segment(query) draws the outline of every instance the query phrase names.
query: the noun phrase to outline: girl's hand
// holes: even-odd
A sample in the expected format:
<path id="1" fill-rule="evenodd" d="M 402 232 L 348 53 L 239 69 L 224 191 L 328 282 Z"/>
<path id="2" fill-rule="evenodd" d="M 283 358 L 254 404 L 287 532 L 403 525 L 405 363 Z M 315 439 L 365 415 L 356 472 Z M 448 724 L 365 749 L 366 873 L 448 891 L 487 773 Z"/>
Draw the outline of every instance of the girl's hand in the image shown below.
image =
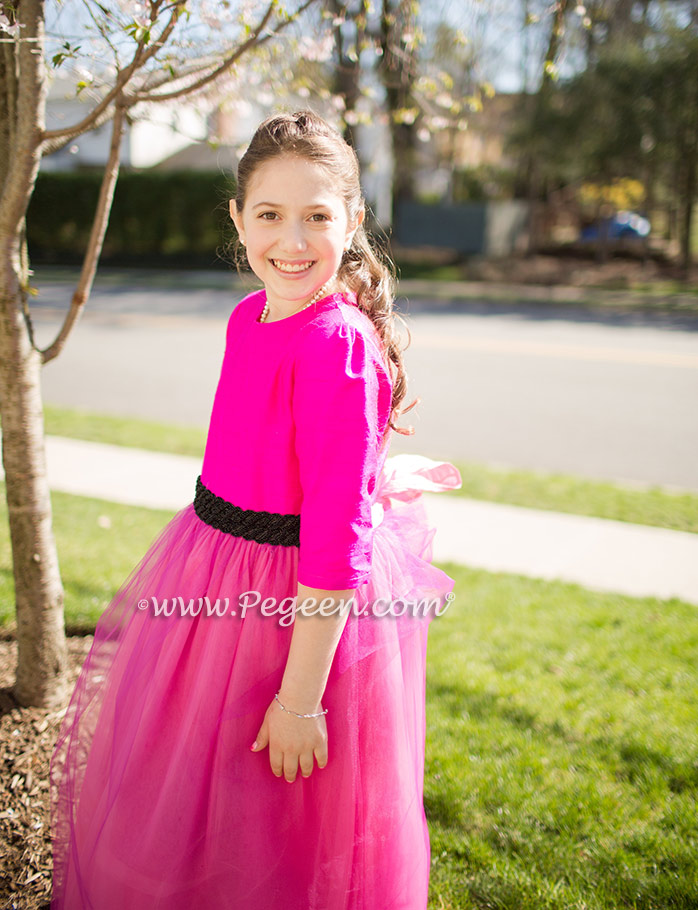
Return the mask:
<path id="1" fill-rule="evenodd" d="M 324 768 L 328 762 L 327 732 L 325 715 L 311 718 L 300 718 L 281 709 L 277 701 L 273 700 L 268 708 L 252 749 L 257 752 L 268 745 L 271 770 L 278 777 L 284 776 L 288 782 L 293 782 L 296 778 L 299 766 L 303 777 L 309 777 L 313 770 L 315 757 L 319 768 Z M 315 713 L 308 709 L 308 713 Z"/>

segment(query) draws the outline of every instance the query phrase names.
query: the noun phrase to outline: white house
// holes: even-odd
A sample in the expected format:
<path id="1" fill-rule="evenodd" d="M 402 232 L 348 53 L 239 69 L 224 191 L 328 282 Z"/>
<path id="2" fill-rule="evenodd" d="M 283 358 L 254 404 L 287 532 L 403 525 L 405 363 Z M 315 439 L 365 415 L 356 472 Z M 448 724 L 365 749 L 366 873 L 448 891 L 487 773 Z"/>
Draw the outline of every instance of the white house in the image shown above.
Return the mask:
<path id="1" fill-rule="evenodd" d="M 175 107 L 155 105 L 141 118 L 126 126 L 122 142 L 121 163 L 126 166 L 143 168 L 152 166 L 195 141 L 203 139 L 207 136 L 206 117 L 192 105 L 183 103 Z M 99 167 L 104 165 L 108 157 L 111 135 L 111 122 L 80 136 L 63 148 L 42 160 L 41 168 L 45 171 L 74 170 L 86 167 Z M 46 125 L 47 130 L 62 128 L 80 122 L 97 102 L 95 96 L 87 97 L 87 90 L 76 97 L 74 83 L 57 78 L 50 85 L 47 102 Z"/>

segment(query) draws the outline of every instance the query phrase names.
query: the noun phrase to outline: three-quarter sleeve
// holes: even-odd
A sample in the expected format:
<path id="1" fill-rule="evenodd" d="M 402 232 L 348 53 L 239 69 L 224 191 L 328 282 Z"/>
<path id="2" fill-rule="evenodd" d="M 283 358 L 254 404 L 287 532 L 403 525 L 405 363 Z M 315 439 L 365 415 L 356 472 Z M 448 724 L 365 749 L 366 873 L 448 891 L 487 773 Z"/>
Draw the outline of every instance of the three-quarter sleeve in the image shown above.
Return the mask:
<path id="1" fill-rule="evenodd" d="M 389 416 L 390 382 L 374 344 L 356 327 L 347 323 L 315 324 L 299 345 L 295 362 L 292 406 L 295 430 L 295 444 L 302 494 L 298 582 L 307 586 L 329 590 L 342 590 L 354 588 L 368 581 L 371 573 L 373 534 L 371 515 L 371 498 L 375 485 L 382 431 Z"/>

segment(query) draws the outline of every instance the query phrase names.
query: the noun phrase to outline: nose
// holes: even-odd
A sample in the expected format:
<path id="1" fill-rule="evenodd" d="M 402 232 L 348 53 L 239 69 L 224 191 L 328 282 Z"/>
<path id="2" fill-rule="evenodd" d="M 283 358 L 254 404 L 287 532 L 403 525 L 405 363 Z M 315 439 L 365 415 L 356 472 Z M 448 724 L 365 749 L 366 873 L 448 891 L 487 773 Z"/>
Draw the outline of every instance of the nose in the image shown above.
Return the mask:
<path id="1" fill-rule="evenodd" d="M 307 246 L 304 227 L 302 221 L 289 220 L 285 223 L 280 242 L 280 246 L 285 252 L 294 253 L 303 251 Z"/>

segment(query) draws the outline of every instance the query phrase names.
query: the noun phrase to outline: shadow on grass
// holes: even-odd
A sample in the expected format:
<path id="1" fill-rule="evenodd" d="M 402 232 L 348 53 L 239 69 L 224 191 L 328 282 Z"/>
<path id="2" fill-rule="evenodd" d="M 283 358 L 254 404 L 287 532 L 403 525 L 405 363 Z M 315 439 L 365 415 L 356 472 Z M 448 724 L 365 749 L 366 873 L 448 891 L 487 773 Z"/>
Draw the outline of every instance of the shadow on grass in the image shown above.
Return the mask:
<path id="1" fill-rule="evenodd" d="M 449 793 L 444 790 L 437 791 L 424 794 L 424 808 L 427 819 L 431 822 L 437 822 L 444 827 L 460 830 L 462 823 L 461 811 L 457 800 L 452 798 Z"/>
<path id="2" fill-rule="evenodd" d="M 491 693 L 478 691 L 473 689 L 466 689 L 443 683 L 429 683 L 429 693 L 450 716 L 456 718 L 467 716 L 472 719 L 485 721 L 496 715 L 518 729 L 527 730 L 540 730 L 541 724 L 537 715 L 524 708 L 506 703 L 502 698 Z"/>
<path id="3" fill-rule="evenodd" d="M 512 705 L 505 699 L 494 694 L 438 682 L 429 682 L 428 694 L 450 718 L 459 719 L 466 717 L 477 722 L 488 723 L 496 718 L 517 730 L 534 732 L 538 738 L 558 741 L 567 746 L 580 744 L 582 738 L 558 719 L 551 721 L 543 720 L 539 715 L 520 706 Z M 670 791 L 677 794 L 698 789 L 698 762 L 676 759 L 666 753 L 642 743 L 630 741 L 621 737 L 596 737 L 583 740 L 585 751 L 601 762 L 616 767 L 616 778 L 634 785 L 647 777 L 648 773 L 658 773 Z"/>
<path id="4" fill-rule="evenodd" d="M 629 782 L 634 783 L 643 778 L 648 770 L 659 772 L 672 792 L 677 793 L 698 789 L 698 764 L 684 761 L 676 761 L 666 754 L 640 743 L 621 743 L 618 754 L 621 764 L 620 776 Z"/>

